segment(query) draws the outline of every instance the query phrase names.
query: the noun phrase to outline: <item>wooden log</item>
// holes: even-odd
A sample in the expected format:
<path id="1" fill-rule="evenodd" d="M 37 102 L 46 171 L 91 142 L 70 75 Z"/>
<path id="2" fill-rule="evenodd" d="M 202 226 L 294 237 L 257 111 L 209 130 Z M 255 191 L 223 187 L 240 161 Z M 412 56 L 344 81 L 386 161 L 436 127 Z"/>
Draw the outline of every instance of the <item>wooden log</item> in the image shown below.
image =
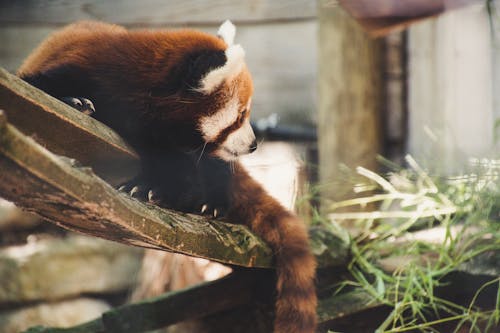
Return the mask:
<path id="1" fill-rule="evenodd" d="M 186 320 L 203 318 L 203 322 L 210 325 L 216 324 L 215 328 L 209 325 L 209 332 L 219 332 L 230 327 L 241 333 L 254 333 L 269 332 L 268 323 L 256 321 L 255 316 L 261 316 L 265 321 L 270 319 L 263 313 L 266 309 L 265 301 L 272 299 L 272 280 L 266 271 L 240 270 L 216 281 L 205 283 L 134 304 L 125 305 L 104 313 L 101 318 L 70 328 L 57 328 L 33 327 L 25 333 L 87 333 L 118 332 L 131 333 L 157 329 Z M 391 310 L 388 305 L 376 300 L 366 291 L 360 288 L 356 288 L 337 294 L 330 292 L 320 298 L 317 311 L 318 317 L 318 332 L 325 332 L 329 330 L 344 331 L 346 327 L 354 327 L 359 330 L 378 327 Z M 472 271 L 461 268 L 446 275 L 441 286 L 435 288 L 436 295 L 465 306 L 469 305 L 473 297 L 477 296 L 477 290 L 498 276 L 498 253 L 490 253 L 480 262 L 470 263 L 469 268 L 474 267 Z M 495 307 L 496 284 L 489 284 L 481 293 L 477 301 L 485 308 L 491 309 Z M 363 319 L 370 318 L 370 323 Z M 457 295 L 457 286 L 460 291 Z"/>
<path id="2" fill-rule="evenodd" d="M 25 134 L 32 137 L 53 153 L 72 157 L 85 165 L 91 166 L 97 175 L 109 182 L 116 185 L 134 176 L 139 169 L 138 156 L 128 144 L 112 130 L 98 121 L 81 113 L 77 112 L 69 106 L 37 89 L 15 76 L 0 67 L 0 107 L 7 115 L 10 123 Z"/>
<path id="3" fill-rule="evenodd" d="M 7 120 L 3 112 L 0 117 L 0 195 L 22 207 L 68 229 L 128 244 L 180 253 L 208 259 L 228 264 L 252 267 L 273 267 L 272 252 L 266 244 L 243 226 L 211 220 L 197 215 L 185 214 L 143 203 L 117 191 L 107 183 L 95 175 L 91 168 L 80 166 L 75 160 L 55 155 L 21 132 Z M 83 147 L 87 139 L 101 148 L 92 148 L 99 157 L 99 150 L 114 151 L 119 156 L 133 157 L 125 144 L 116 148 L 122 140 L 110 129 L 51 98 L 39 90 L 3 72 L 0 105 L 20 107 L 9 99 L 22 101 L 22 111 L 39 121 L 34 128 L 36 136 L 42 138 L 45 145 L 64 153 L 66 147 L 64 141 L 71 141 L 73 145 Z M 328 230 L 316 230 L 312 248 L 322 266 L 343 265 L 348 257 L 348 242 L 346 237 Z M 66 138 L 45 133 L 43 121 L 58 121 L 68 134 Z M 18 124 L 30 128 L 19 115 L 11 111 Z M 69 140 L 70 133 L 80 133 L 74 140 Z M 60 129 L 50 124 L 46 124 L 53 132 Z M 91 154 L 88 159 L 89 165 L 95 165 Z M 80 157 L 80 151 L 70 151 Z"/>
<path id="4" fill-rule="evenodd" d="M 272 257 L 270 249 L 259 239 L 250 233 L 247 228 L 225 223 L 218 223 L 196 215 L 184 214 L 144 204 L 118 191 L 95 175 L 91 169 L 73 164 L 70 159 L 54 155 L 20 132 L 13 126 L 7 123 L 4 115 L 1 115 L 0 131 L 0 195 L 20 206 L 66 228 L 92 235 L 129 244 L 187 254 L 214 260 L 232 264 L 247 266 L 268 267 L 272 265 Z"/>
<path id="5" fill-rule="evenodd" d="M 99 318 L 73 327 L 65 328 L 54 328 L 38 326 L 29 329 L 24 333 L 138 333 L 162 328 L 185 320 L 202 319 L 207 325 L 210 332 L 214 331 L 213 319 L 217 320 L 218 331 L 231 327 L 239 332 L 268 332 L 270 328 L 261 322 L 254 322 L 256 313 L 250 314 L 255 309 L 264 305 L 255 301 L 268 289 L 262 287 L 262 281 L 269 280 L 270 276 L 264 272 L 252 272 L 247 271 L 233 273 L 219 280 L 204 283 L 178 291 L 170 292 L 158 297 L 131 304 L 124 305 L 106 312 Z M 381 303 L 374 301 L 368 293 L 359 288 L 342 294 L 326 297 L 319 301 L 318 309 L 319 331 L 326 331 L 331 324 L 337 320 L 380 307 Z M 234 316 L 238 316 L 237 321 L 228 326 Z M 239 313 L 238 308 L 244 308 L 247 313 Z M 239 327 L 239 321 L 243 322 L 246 327 Z M 267 320 L 272 324 L 272 315 Z M 268 300 L 273 298 L 268 294 Z"/>
<path id="6" fill-rule="evenodd" d="M 334 322 L 340 319 L 358 314 L 359 313 L 369 311 L 382 306 L 381 302 L 375 301 L 372 295 L 360 288 L 357 288 L 350 291 L 337 295 L 330 296 L 320 300 L 318 306 L 318 331 L 325 332 L 332 328 Z"/>
<path id="7" fill-rule="evenodd" d="M 121 306 L 107 312 L 95 320 L 71 328 L 56 328 L 34 327 L 26 331 L 26 333 L 78 333 L 82 332 L 89 333 L 138 333 L 157 329 L 186 320 L 201 318 L 251 301 L 256 283 L 260 274 L 253 274 L 249 272 L 242 273 L 236 272 L 218 280 L 204 283 L 177 291 L 170 292 L 158 297 L 131 304 Z"/>

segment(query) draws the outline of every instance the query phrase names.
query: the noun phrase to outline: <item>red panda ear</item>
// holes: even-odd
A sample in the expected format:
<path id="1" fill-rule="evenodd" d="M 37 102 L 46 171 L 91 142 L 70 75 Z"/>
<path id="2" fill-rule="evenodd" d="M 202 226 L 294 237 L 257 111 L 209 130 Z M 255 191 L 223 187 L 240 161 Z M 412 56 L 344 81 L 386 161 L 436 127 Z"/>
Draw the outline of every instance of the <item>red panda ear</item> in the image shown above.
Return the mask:
<path id="1" fill-rule="evenodd" d="M 226 20 L 219 28 L 217 34 L 218 37 L 220 38 L 229 46 L 233 45 L 236 32 L 236 28 L 232 23 L 230 20 Z"/>
<path id="2" fill-rule="evenodd" d="M 240 73 L 244 66 L 244 57 L 245 53 L 243 49 L 239 44 L 237 45 L 233 44 L 236 31 L 235 26 L 227 19 L 219 28 L 217 35 L 226 43 L 227 47 L 224 53 L 226 60 L 224 65 L 209 71 L 207 74 L 202 77 L 197 89 L 196 90 L 204 94 L 209 94 L 211 93 L 224 82 L 230 80 Z"/>
<path id="3" fill-rule="evenodd" d="M 226 60 L 224 65 L 211 70 L 207 74 L 203 76 L 196 90 L 204 94 L 210 94 L 223 83 L 229 81 L 240 73 L 244 67 L 244 57 L 245 53 L 242 47 L 239 45 L 232 45 L 227 48 L 224 53 Z"/>
<path id="4" fill-rule="evenodd" d="M 225 65 L 227 61 L 226 55 L 224 51 L 209 50 L 205 50 L 189 57 L 187 67 L 187 71 L 184 73 L 183 90 L 199 91 L 202 87 L 202 80 L 212 71 Z"/>

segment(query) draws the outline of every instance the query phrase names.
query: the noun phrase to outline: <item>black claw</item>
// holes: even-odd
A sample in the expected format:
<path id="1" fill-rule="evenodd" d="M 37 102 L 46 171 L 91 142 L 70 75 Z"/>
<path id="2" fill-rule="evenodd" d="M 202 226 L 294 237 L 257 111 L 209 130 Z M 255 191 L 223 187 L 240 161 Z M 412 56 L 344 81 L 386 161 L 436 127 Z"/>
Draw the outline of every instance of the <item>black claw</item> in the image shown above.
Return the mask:
<path id="1" fill-rule="evenodd" d="M 156 204 L 160 203 L 161 199 L 161 198 L 157 191 L 153 189 L 150 189 L 147 193 L 147 201 L 149 201 L 151 203 Z"/>
<path id="2" fill-rule="evenodd" d="M 138 186 L 134 186 L 130 191 L 130 193 L 129 191 L 130 196 L 134 197 L 138 197 L 140 192 L 140 187 Z"/>

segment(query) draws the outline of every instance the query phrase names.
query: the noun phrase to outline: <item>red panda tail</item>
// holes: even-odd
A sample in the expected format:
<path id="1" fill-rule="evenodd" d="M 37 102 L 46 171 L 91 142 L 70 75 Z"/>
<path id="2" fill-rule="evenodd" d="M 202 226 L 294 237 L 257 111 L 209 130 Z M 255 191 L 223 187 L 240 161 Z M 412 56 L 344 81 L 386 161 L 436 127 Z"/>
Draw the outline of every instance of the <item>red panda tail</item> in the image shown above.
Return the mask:
<path id="1" fill-rule="evenodd" d="M 277 275 L 274 333 L 314 333 L 316 326 L 316 312 L 317 300 L 314 283 L 316 266 L 316 261 L 310 250 L 307 229 L 303 222 L 266 193 L 241 167 L 237 165 L 233 179 L 233 206 L 229 216 L 232 220 L 245 222 L 252 230 L 256 234 L 268 243 L 275 255 Z"/>
<path id="2" fill-rule="evenodd" d="M 310 333 L 314 332 L 316 327 L 316 311 L 317 301 L 314 283 L 316 264 L 315 259 L 309 250 L 309 246 L 306 229 L 302 221 L 293 216 L 287 217 L 282 216 L 276 220 L 276 229 L 281 238 L 279 242 L 272 244 L 266 236 L 262 234 L 262 238 L 267 241 L 275 251 L 277 271 L 277 284 L 276 317 L 274 325 L 274 333 L 280 333 L 291 332 Z"/>

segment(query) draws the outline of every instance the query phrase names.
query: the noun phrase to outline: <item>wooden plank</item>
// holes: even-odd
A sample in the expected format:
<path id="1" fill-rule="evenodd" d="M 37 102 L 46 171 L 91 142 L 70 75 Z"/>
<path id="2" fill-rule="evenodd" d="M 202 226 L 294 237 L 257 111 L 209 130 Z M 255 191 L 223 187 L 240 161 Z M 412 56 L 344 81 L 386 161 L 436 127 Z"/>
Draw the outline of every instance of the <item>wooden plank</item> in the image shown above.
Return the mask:
<path id="1" fill-rule="evenodd" d="M 137 174 L 139 166 L 137 154 L 117 134 L 107 127 L 94 119 L 76 111 L 58 100 L 33 87 L 0 67 L 0 108 L 6 112 L 10 122 L 27 135 L 32 136 L 45 147 L 57 154 L 68 156 L 76 159 L 83 164 L 91 167 L 101 177 L 111 183 L 118 184 Z"/>
<path id="2" fill-rule="evenodd" d="M 184 1 L 162 0 L 146 0 L 140 1 L 128 0 L 117 2 L 93 0 L 79 0 L 69 1 L 29 0 L 27 1 L 1 1 L 0 6 L 0 24 L 4 25 L 9 24 L 65 24 L 79 20 L 100 20 L 128 25 L 152 25 L 219 24 L 226 19 L 231 19 L 238 23 L 247 22 L 310 19 L 316 16 L 316 1 L 289 0 L 241 1 L 222 0 L 210 1 L 188 0 Z"/>
<path id="3" fill-rule="evenodd" d="M 333 7 L 326 1 L 320 1 L 321 7 L 319 18 L 319 77 L 318 144 L 320 164 L 319 168 L 320 184 L 329 184 L 329 186 L 322 186 L 324 199 L 339 200 L 351 189 L 351 185 L 342 189 L 338 184 L 342 176 L 339 172 L 339 166 L 346 165 L 351 168 L 362 166 L 372 170 L 376 169 L 376 156 L 380 149 L 381 142 L 380 115 L 384 93 L 382 81 L 382 42 L 369 37 L 341 7 Z"/>

